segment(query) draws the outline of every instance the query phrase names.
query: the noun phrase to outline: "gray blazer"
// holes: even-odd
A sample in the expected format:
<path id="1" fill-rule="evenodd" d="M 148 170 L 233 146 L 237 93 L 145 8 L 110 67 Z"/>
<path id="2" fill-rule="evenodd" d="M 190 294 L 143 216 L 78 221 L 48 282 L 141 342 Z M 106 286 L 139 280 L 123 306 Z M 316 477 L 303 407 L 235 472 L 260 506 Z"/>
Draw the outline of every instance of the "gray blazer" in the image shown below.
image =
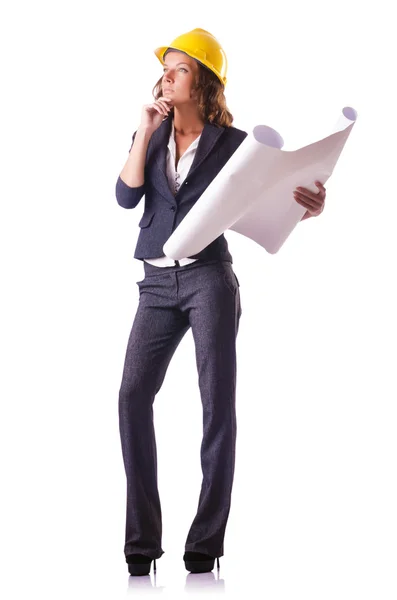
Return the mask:
<path id="1" fill-rule="evenodd" d="M 169 185 L 166 172 L 167 149 L 173 117 L 169 115 L 152 135 L 149 142 L 145 162 L 144 184 L 139 187 L 130 187 L 118 177 L 116 185 L 116 197 L 118 204 L 124 208 L 135 208 L 143 196 L 145 197 L 145 206 L 143 215 L 139 223 L 140 231 L 134 255 L 136 259 L 164 257 L 163 246 L 173 232 L 245 138 L 248 133 L 232 126 L 222 127 L 205 122 L 193 162 L 184 182 L 174 197 Z M 233 262 L 225 237 L 223 233 L 199 253 L 188 257 L 206 260 L 218 259 Z M 135 130 L 132 139 L 131 149 L 136 134 Z"/>

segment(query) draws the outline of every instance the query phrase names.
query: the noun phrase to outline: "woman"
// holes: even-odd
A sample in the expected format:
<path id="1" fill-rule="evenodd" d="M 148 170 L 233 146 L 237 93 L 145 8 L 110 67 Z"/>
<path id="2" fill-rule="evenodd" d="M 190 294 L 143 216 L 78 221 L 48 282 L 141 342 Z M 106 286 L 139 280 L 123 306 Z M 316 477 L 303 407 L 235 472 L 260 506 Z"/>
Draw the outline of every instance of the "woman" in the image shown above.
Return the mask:
<path id="1" fill-rule="evenodd" d="M 141 229 L 134 256 L 144 263 L 144 279 L 139 282 L 139 303 L 128 341 L 119 398 L 119 419 L 121 442 L 127 482 L 126 532 L 124 551 L 130 575 L 149 574 L 151 561 L 162 556 L 161 539 L 162 531 L 161 510 L 157 484 L 156 444 L 153 423 L 153 402 L 162 385 L 171 358 L 187 330 L 192 327 L 203 410 L 203 436 L 201 448 L 201 466 L 204 474 L 197 512 L 188 534 L 183 557 L 187 570 L 195 573 L 210 571 L 223 553 L 223 542 L 230 506 L 235 460 L 236 430 L 235 394 L 236 382 L 236 341 L 241 313 L 239 283 L 232 267 L 233 261 L 223 234 L 196 255 L 177 261 L 165 257 L 162 248 L 168 238 L 248 134 L 232 126 L 233 117 L 227 108 L 224 94 L 227 66 L 226 56 L 218 41 L 204 29 L 196 29 L 178 37 L 168 46 L 156 49 L 155 53 L 163 65 L 163 73 L 153 90 L 155 101 L 143 107 L 140 124 L 133 136 L 128 159 L 116 183 L 117 202 L 125 208 L 134 208 L 145 194 L 145 210 L 139 225 Z M 307 190 L 295 198 L 301 203 L 306 202 L 308 216 L 322 210 L 322 201 Z"/>

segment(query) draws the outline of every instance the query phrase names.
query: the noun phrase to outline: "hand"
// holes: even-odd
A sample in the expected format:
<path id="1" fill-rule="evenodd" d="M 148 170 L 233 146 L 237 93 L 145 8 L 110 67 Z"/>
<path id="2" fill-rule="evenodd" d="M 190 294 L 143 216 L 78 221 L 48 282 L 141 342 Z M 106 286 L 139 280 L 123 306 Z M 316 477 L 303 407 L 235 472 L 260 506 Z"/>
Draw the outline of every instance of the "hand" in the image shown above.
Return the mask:
<path id="1" fill-rule="evenodd" d="M 172 99 L 162 96 L 150 104 L 144 105 L 142 109 L 140 129 L 144 129 L 148 130 L 152 133 L 160 126 L 162 122 L 167 116 L 172 107 Z"/>
<path id="2" fill-rule="evenodd" d="M 293 194 L 296 201 L 307 209 L 305 214 L 303 215 L 302 220 L 311 217 L 320 215 L 324 208 L 326 194 L 326 190 L 319 180 L 314 183 L 319 188 L 319 192 L 315 193 L 311 192 L 306 188 L 301 187 L 297 187 Z"/>

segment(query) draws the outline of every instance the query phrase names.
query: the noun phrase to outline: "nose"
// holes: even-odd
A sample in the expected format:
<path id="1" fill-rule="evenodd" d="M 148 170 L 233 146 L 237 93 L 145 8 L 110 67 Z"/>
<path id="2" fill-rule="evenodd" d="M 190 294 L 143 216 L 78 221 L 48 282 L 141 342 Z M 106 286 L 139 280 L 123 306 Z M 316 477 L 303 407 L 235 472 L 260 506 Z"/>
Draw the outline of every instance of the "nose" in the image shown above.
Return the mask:
<path id="1" fill-rule="evenodd" d="M 170 82 L 174 79 L 173 78 L 170 74 L 170 70 L 168 70 L 168 72 L 164 74 L 164 79 L 166 82 Z"/>

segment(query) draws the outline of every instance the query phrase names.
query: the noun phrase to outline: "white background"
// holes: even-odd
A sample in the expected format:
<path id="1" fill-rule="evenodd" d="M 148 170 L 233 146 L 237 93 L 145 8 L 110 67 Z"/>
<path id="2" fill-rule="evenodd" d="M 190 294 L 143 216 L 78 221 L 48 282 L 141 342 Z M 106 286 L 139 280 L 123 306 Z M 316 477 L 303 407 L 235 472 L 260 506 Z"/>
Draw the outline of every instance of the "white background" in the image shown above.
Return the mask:
<path id="1" fill-rule="evenodd" d="M 1 123 L 1 451 L 1 590 L 6 598 L 122 598 L 150 591 L 174 597 L 193 592 L 244 593 L 273 600 L 301 596 L 307 599 L 396 599 L 397 520 L 396 455 L 396 196 L 394 179 L 396 155 L 395 28 L 391 17 L 392 3 L 318 2 L 237 3 L 219 2 L 38 1 L 3 3 L 0 16 L 2 62 Z M 251 240 L 231 231 L 226 233 L 240 285 L 243 313 L 238 337 L 237 450 L 233 495 L 220 571 L 195 576 L 186 571 L 182 559 L 186 536 L 196 511 L 201 482 L 200 455 L 202 416 L 191 330 L 179 346 L 154 405 L 165 554 L 157 562 L 157 577 L 129 577 L 123 553 L 126 489 L 118 426 L 118 395 L 127 340 L 138 303 L 137 281 L 143 277 L 143 264 L 133 258 L 144 202 L 132 211 L 118 206 L 114 191 L 144 104 L 153 101 L 152 89 L 163 69 L 152 51 L 197 26 L 208 30 L 220 40 L 229 60 L 226 99 L 236 127 L 246 130 L 258 123 L 278 129 L 288 150 L 330 135 L 344 105 L 355 107 L 359 116 L 327 187 L 326 209 L 321 216 L 300 223 L 277 255 L 271 255 Z"/>

